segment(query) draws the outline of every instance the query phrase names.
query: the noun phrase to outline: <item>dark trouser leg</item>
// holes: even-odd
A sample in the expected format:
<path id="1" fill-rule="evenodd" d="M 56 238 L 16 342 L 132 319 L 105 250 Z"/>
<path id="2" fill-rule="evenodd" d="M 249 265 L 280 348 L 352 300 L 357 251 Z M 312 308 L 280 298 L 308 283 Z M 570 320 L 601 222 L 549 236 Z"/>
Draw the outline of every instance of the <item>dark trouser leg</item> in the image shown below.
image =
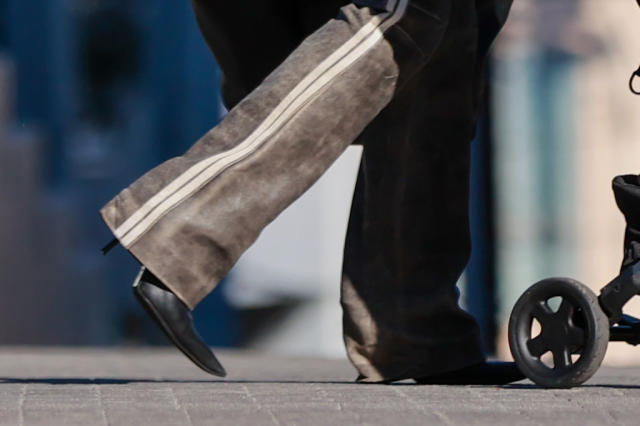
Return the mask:
<path id="1" fill-rule="evenodd" d="M 507 15 L 494 16 L 496 3 L 465 1 L 454 1 L 446 36 L 432 60 L 409 81 L 406 86 L 361 136 L 365 149 L 351 214 L 346 244 L 342 295 L 345 341 L 350 358 L 366 381 L 390 380 L 423 376 L 467 366 L 484 360 L 476 321 L 458 307 L 458 296 L 455 285 L 467 262 L 470 250 L 468 213 L 469 145 L 472 136 L 480 87 L 478 83 L 487 48 Z"/>
<path id="2" fill-rule="evenodd" d="M 310 36 L 273 72 L 253 91 L 233 108 L 222 122 L 203 137 L 184 155 L 171 159 L 150 171 L 121 192 L 101 210 L 102 217 L 123 245 L 191 309 L 215 287 L 268 223 L 316 181 L 332 163 L 390 101 L 406 75 L 411 75 L 417 59 L 427 61 L 440 42 L 444 27 L 439 8 L 449 2 L 437 0 L 429 12 L 416 14 L 415 9 L 405 15 L 414 17 L 405 31 L 420 40 L 420 51 L 401 30 L 391 31 L 405 14 L 408 0 L 388 1 L 389 9 L 384 11 L 347 5 L 336 18 L 327 23 Z"/>
<path id="3" fill-rule="evenodd" d="M 617 176 L 613 181 L 613 188 L 617 203 L 625 217 L 627 224 L 625 235 L 624 247 L 623 268 L 639 261 L 640 261 L 640 176 L 634 175 Z"/>

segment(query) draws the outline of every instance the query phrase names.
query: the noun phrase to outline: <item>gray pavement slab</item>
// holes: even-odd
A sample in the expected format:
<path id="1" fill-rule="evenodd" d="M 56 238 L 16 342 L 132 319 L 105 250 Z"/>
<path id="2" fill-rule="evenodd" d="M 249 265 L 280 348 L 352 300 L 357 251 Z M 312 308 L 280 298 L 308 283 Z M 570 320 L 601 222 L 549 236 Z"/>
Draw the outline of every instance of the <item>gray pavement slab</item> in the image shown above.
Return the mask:
<path id="1" fill-rule="evenodd" d="M 0 348 L 0 425 L 307 425 L 371 424 L 376 425 L 640 425 L 640 368 L 602 368 L 592 380 L 581 387 L 568 390 L 547 390 L 537 388 L 527 381 L 507 386 L 421 386 L 406 382 L 390 385 L 361 385 L 353 383 L 356 373 L 346 360 L 329 360 L 280 357 L 242 351 L 219 351 L 221 360 L 229 372 L 227 379 L 218 379 L 200 371 L 174 349 L 95 349 L 30 347 L 26 348 Z"/>

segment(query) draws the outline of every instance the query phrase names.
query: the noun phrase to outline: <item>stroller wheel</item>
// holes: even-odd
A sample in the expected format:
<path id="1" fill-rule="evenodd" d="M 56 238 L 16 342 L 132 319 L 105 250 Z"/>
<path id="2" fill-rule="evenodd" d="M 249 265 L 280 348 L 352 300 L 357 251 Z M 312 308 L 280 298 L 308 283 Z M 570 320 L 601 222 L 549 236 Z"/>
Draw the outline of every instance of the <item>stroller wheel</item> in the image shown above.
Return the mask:
<path id="1" fill-rule="evenodd" d="M 580 385 L 590 378 L 598 369 L 606 352 L 609 339 L 609 320 L 600 308 L 597 297 L 589 288 L 577 281 L 566 278 L 552 278 L 540 281 L 529 288 L 517 301 L 510 316 L 509 327 L 509 342 L 512 354 L 518 366 L 527 377 L 540 386 L 552 388 L 568 388 Z"/>

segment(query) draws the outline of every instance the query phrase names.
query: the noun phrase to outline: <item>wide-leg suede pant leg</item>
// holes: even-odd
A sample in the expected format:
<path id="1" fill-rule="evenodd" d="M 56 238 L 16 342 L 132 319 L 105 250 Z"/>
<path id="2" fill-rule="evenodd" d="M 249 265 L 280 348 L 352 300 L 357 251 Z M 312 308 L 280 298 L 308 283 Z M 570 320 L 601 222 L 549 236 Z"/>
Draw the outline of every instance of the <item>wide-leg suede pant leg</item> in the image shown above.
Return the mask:
<path id="1" fill-rule="evenodd" d="M 444 0 L 423 0 L 427 13 L 407 9 L 408 0 L 389 0 L 384 10 L 348 5 L 341 9 L 339 15 L 312 34 L 254 90 L 234 107 L 223 121 L 199 140 L 184 155 L 168 160 L 139 178 L 101 209 L 102 217 L 123 246 L 192 308 L 216 286 L 269 222 L 315 182 L 331 164 L 389 102 L 402 82 L 402 76 L 411 74 L 417 58 L 426 62 L 440 42 L 445 29 L 442 6 L 447 4 Z M 418 50 L 407 34 L 392 30 L 409 16 L 414 25 L 409 34 L 420 41 Z"/>
<path id="2" fill-rule="evenodd" d="M 473 136 L 483 78 L 482 74 L 487 50 L 507 17 L 510 2 L 499 0 L 480 1 L 453 1 L 447 33 L 434 56 L 396 95 L 391 103 L 361 135 L 364 153 L 352 207 L 344 257 L 342 293 L 344 336 L 349 357 L 361 373 L 363 381 L 373 382 L 425 376 L 470 365 L 484 360 L 477 322 L 459 307 L 456 283 L 468 260 L 470 252 L 470 238 L 468 214 L 470 143 Z"/>

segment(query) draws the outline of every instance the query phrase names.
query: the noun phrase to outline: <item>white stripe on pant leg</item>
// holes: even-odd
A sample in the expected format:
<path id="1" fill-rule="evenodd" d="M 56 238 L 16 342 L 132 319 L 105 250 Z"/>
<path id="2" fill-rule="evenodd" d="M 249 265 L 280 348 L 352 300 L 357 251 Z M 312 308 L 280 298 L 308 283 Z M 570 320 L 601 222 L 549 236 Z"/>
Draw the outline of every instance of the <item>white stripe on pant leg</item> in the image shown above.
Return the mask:
<path id="1" fill-rule="evenodd" d="M 187 183 L 192 178 L 203 171 L 213 162 L 240 149 L 252 144 L 256 137 L 260 136 L 273 122 L 291 102 L 294 99 L 320 75 L 336 62 L 339 58 L 373 31 L 376 27 L 369 24 L 362 28 L 359 32 L 318 66 L 298 84 L 253 132 L 240 144 L 228 151 L 208 158 L 194 165 L 151 198 L 115 230 L 115 237 L 121 238 L 135 226 L 160 203 Z"/>
<path id="2" fill-rule="evenodd" d="M 211 157 L 200 162 L 190 168 L 149 200 L 115 230 L 115 235 L 120 239 L 135 226 L 161 202 L 169 196 L 177 191 L 192 178 L 201 172 L 213 162 L 226 155 L 230 155 L 234 151 L 252 143 L 253 139 L 261 134 L 281 112 L 282 108 L 287 106 L 299 93 L 303 89 L 310 84 L 329 67 L 333 65 L 340 56 L 345 54 L 374 30 L 376 25 L 380 25 L 389 14 L 384 14 L 376 16 L 355 35 L 324 61 L 298 84 L 254 132 L 242 143 L 227 152 Z M 394 16 L 398 14 L 396 10 Z"/>
<path id="3" fill-rule="evenodd" d="M 383 20 L 390 14 L 377 15 L 351 38 L 310 73 L 290 92 L 254 132 L 244 141 L 230 150 L 208 158 L 191 167 L 148 201 L 122 224 L 114 233 L 125 247 L 130 246 L 151 226 L 172 208 L 199 189 L 227 168 L 248 156 L 281 128 L 295 113 L 318 93 L 328 82 L 362 56 L 382 38 L 381 28 L 385 29 L 397 22 L 404 13 L 408 0 L 401 0 L 396 10 L 389 19 Z"/>
<path id="4" fill-rule="evenodd" d="M 240 151 L 224 157 L 221 161 L 213 164 L 202 173 L 201 173 L 182 188 L 164 201 L 148 215 L 143 220 L 122 239 L 123 246 L 129 246 L 163 215 L 182 201 L 202 187 L 227 168 L 247 157 L 256 150 L 250 147 L 242 151 Z M 334 77 L 345 69 L 359 57 L 354 57 L 346 62 L 344 67 L 334 68 L 329 72 L 324 74 L 322 78 L 312 87 L 311 94 L 317 93 L 321 88 L 326 86 Z M 260 144 L 260 142 L 267 140 L 278 130 L 279 130 L 288 122 L 290 117 L 286 116 L 277 121 L 272 128 L 274 130 L 264 134 L 256 143 Z M 376 31 L 375 36 L 370 37 L 365 44 L 361 45 L 364 52 L 372 47 L 382 38 L 382 32 Z M 292 110 L 297 111 L 301 109 L 312 97 L 307 98 L 301 98 L 292 105 Z"/>
<path id="5" fill-rule="evenodd" d="M 240 161 L 256 150 L 252 147 L 248 147 L 243 150 L 225 156 L 219 161 L 213 164 L 160 204 L 133 229 L 123 237 L 122 242 L 125 246 L 131 245 L 143 232 L 163 215 L 185 198 L 192 194 L 206 184 L 215 176 L 219 174 L 227 168 Z M 256 140 L 256 144 L 260 145 L 284 126 L 293 114 L 309 102 L 318 91 L 324 87 L 337 75 L 343 71 L 361 56 L 351 56 L 348 61 L 341 62 L 339 67 L 335 67 L 321 77 L 303 94 L 309 96 L 300 96 L 291 106 L 292 113 L 280 117 L 267 132 L 263 133 L 260 138 Z M 381 31 L 376 31 L 367 41 L 359 46 L 359 51 L 364 52 L 372 47 L 383 37 Z"/>
<path id="6" fill-rule="evenodd" d="M 209 163 L 218 160 L 221 156 L 215 156 L 204 160 L 193 166 L 150 199 L 116 229 L 115 234 L 119 239 L 124 237 L 134 226 L 154 209 L 157 205 L 184 185 L 196 175 L 209 166 Z M 280 111 L 282 106 L 286 105 L 288 101 L 299 93 L 299 89 L 303 88 L 319 74 L 325 71 L 326 67 L 334 63 L 335 59 L 353 47 L 356 43 L 360 42 L 365 35 L 369 34 L 371 26 L 383 22 L 383 18 L 389 14 L 375 16 L 368 25 L 362 28 L 359 32 L 325 60 L 296 87 L 267 118 L 259 128 L 254 131 L 244 143 L 250 144 L 254 137 L 260 134 L 264 127 L 268 126 L 273 118 L 275 118 Z M 390 20 L 397 21 L 406 4 L 398 8 Z M 220 155 L 224 156 L 232 153 L 233 149 Z M 234 149 L 242 147 L 238 146 Z"/>

